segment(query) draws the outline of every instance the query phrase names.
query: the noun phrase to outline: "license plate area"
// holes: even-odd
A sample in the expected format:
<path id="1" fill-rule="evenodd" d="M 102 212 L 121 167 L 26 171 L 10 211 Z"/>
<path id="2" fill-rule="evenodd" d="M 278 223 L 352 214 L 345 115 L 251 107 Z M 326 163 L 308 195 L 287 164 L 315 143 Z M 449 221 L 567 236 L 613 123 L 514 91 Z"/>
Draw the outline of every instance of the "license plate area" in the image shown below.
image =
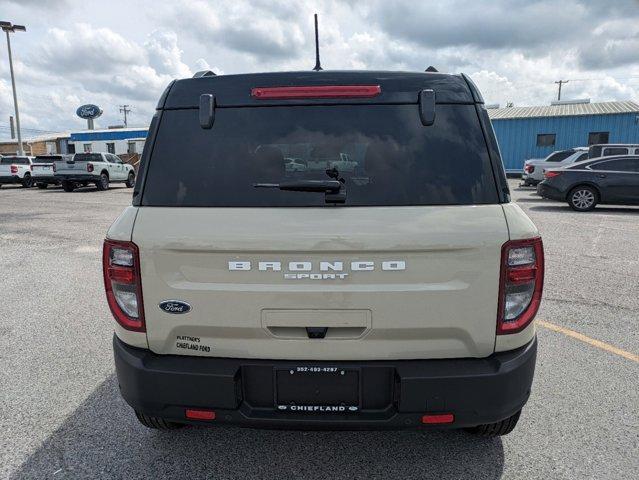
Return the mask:
<path id="1" fill-rule="evenodd" d="M 355 412 L 359 411 L 361 403 L 360 392 L 360 381 L 361 377 L 359 369 L 324 366 L 296 366 L 288 368 L 275 368 L 274 373 L 274 380 L 275 406 L 280 411 L 310 413 L 334 413 Z"/>

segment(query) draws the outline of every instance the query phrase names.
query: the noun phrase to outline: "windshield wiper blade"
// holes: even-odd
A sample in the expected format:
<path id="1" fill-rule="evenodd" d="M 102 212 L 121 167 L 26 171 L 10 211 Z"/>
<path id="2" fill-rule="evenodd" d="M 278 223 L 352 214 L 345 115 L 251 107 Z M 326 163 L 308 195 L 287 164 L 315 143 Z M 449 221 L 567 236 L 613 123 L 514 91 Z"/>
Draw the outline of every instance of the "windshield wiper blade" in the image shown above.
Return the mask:
<path id="1" fill-rule="evenodd" d="M 298 180 L 296 181 L 288 181 L 277 183 L 256 183 L 252 185 L 256 188 L 276 188 L 280 190 L 287 191 L 313 192 L 328 193 L 338 193 L 342 187 L 342 183 L 337 180 Z"/>

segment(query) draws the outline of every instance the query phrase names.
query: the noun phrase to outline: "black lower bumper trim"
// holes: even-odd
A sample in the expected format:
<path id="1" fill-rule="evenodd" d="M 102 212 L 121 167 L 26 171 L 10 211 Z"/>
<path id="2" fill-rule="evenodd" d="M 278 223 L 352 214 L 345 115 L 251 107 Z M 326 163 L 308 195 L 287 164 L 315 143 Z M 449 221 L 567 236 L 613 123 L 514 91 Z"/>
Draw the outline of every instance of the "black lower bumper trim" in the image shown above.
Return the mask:
<path id="1" fill-rule="evenodd" d="M 62 181 L 82 183 L 85 182 L 90 183 L 94 183 L 99 181 L 99 176 L 92 175 L 88 174 L 75 174 L 73 175 L 63 174 L 61 175 L 56 175 L 56 179 L 62 182 Z"/>
<path id="2" fill-rule="evenodd" d="M 52 175 L 50 176 L 33 176 L 32 178 L 35 184 L 36 183 L 57 184 L 61 182 L 61 180 Z"/>
<path id="3" fill-rule="evenodd" d="M 279 428 L 306 428 L 357 429 L 409 428 L 421 426 L 421 416 L 426 413 L 453 413 L 456 421 L 448 427 L 465 427 L 496 422 L 509 417 L 521 409 L 529 397 L 535 366 L 537 344 L 536 339 L 516 350 L 498 353 L 482 359 L 467 358 L 463 359 L 336 362 L 258 360 L 158 355 L 148 350 L 130 347 L 114 336 L 115 365 L 121 392 L 127 403 L 140 412 L 174 421 L 189 423 L 184 417 L 186 408 L 215 409 L 216 419 L 209 423 L 228 423 L 256 427 Z M 360 407 L 357 411 L 323 412 L 279 411 L 275 406 L 275 371 L 299 366 L 320 367 L 325 366 L 359 370 Z"/>
<path id="4" fill-rule="evenodd" d="M 17 176 L 13 176 L 7 177 L 9 176 L 3 176 L 5 177 L 0 177 L 0 184 L 19 184 L 24 180 Z"/>

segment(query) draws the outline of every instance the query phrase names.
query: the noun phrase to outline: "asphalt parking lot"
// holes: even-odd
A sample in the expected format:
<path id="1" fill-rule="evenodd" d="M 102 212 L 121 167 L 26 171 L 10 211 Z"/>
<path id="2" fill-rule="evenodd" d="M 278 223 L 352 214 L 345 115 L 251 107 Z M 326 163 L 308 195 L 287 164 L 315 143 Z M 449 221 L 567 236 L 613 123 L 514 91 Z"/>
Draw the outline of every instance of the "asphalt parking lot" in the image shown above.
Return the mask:
<path id="1" fill-rule="evenodd" d="M 515 432 L 500 439 L 482 439 L 457 431 L 385 432 L 310 432 L 250 430 L 235 428 L 186 428 L 172 433 L 144 429 L 118 394 L 111 353 L 112 320 L 102 292 L 100 245 L 110 223 L 130 201 L 131 189 L 117 186 L 104 193 L 88 187 L 68 194 L 57 188 L 43 191 L 4 186 L 0 191 L 0 465 L 0 478 L 221 478 L 399 478 L 452 478 L 485 479 L 508 478 L 635 478 L 639 469 L 639 280 L 639 208 L 604 207 L 587 214 L 572 212 L 567 205 L 537 198 L 532 189 L 518 189 L 512 179 L 513 197 L 539 227 L 544 238 L 547 271 L 544 301 L 538 318 L 547 323 L 539 327 L 539 355 L 533 393 Z"/>

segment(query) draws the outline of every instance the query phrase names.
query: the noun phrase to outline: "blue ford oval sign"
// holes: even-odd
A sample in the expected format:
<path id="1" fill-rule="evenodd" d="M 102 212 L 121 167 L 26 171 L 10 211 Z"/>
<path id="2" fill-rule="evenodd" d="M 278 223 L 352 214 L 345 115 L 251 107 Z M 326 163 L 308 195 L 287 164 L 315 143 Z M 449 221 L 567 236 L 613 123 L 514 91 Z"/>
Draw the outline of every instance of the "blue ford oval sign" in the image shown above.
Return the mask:
<path id="1" fill-rule="evenodd" d="M 159 303 L 159 308 L 163 311 L 167 313 L 176 314 L 182 314 L 187 313 L 191 310 L 191 306 L 187 303 L 182 301 L 176 300 L 167 300 Z"/>
<path id="2" fill-rule="evenodd" d="M 76 110 L 76 114 L 81 118 L 86 119 L 94 119 L 99 117 L 103 113 L 101 109 L 96 105 L 92 104 L 86 104 L 81 106 Z"/>

